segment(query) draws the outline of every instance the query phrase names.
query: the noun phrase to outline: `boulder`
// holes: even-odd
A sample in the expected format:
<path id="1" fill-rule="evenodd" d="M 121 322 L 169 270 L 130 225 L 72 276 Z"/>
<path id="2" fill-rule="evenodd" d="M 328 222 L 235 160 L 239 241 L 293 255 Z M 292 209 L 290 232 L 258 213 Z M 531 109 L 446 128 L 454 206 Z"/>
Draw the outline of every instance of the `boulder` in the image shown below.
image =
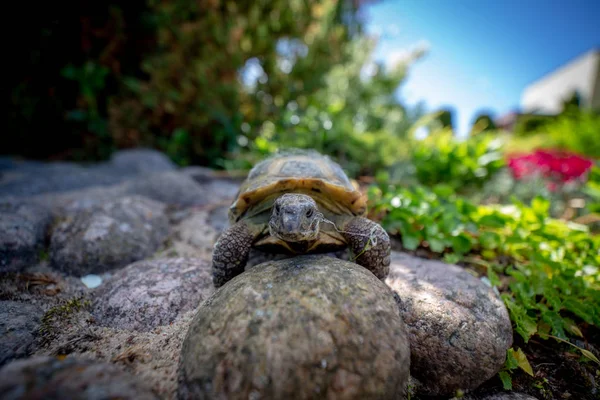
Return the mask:
<path id="1" fill-rule="evenodd" d="M 180 399 L 226 398 L 232 399 L 263 398 L 343 398 L 405 398 L 409 376 L 410 350 L 407 335 L 392 291 L 369 271 L 353 263 L 325 256 L 310 255 L 260 264 L 247 270 L 220 288 L 200 306 L 190 326 L 181 351 L 178 395 Z"/>
<path id="2" fill-rule="evenodd" d="M 13 271 L 18 271 L 37 262 L 41 253 L 44 248 L 47 229 L 52 220 L 50 212 L 44 207 L 38 205 L 20 202 L 16 203 L 6 203 L 0 204 L 0 272 Z"/>
<path id="3" fill-rule="evenodd" d="M 34 342 L 37 330 L 44 312 L 41 308 L 35 305 L 13 301 L 0 301 L 0 366 L 5 364 L 11 360 L 28 356 Z"/>
<path id="4" fill-rule="evenodd" d="M 403 253 L 393 252 L 390 273 L 385 282 L 399 295 L 402 317 L 408 328 L 411 346 L 411 374 L 420 382 L 419 393 L 430 395 L 450 395 L 460 389 L 467 391 L 475 388 L 495 375 L 504 364 L 507 350 L 512 346 L 513 334 L 508 312 L 499 296 L 486 284 L 458 266 L 411 256 Z"/>
<path id="5" fill-rule="evenodd" d="M 165 206 L 158 202 L 137 196 L 121 198 L 65 218 L 53 231 L 50 246 L 50 259 L 53 267 L 70 275 L 81 276 L 93 273 L 100 273 L 125 266 L 135 261 L 146 258 L 155 252 L 169 235 L 169 221 L 165 214 Z"/>
<path id="6" fill-rule="evenodd" d="M 67 399 L 76 400 L 94 400 L 117 399 L 155 400 L 159 399 L 141 380 L 119 368 L 115 365 L 82 358 L 67 358 L 63 360 L 50 357 L 36 357 L 29 359 L 16 361 L 5 366 L 0 371 L 0 400 L 17 400 L 34 399 L 57 400 Z"/>
<path id="7" fill-rule="evenodd" d="M 179 316 L 188 311 L 195 309 L 201 302 L 212 294 L 214 290 L 212 283 L 210 263 L 205 260 L 178 258 L 161 259 L 140 261 L 132 264 L 116 272 L 94 292 L 94 297 L 92 313 L 99 325 L 128 330 L 148 331 L 163 325 L 167 325 L 175 321 Z"/>

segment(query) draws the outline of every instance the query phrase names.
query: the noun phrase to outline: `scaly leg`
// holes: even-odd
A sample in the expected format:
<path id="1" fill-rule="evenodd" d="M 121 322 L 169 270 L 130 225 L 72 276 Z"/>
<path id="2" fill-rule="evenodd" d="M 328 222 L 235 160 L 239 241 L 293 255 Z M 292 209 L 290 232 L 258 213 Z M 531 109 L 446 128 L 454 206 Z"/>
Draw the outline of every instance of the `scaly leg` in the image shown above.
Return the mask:
<path id="1" fill-rule="evenodd" d="M 361 217 L 357 217 L 350 220 L 345 226 L 343 231 L 350 248 L 353 254 L 355 262 L 371 271 L 375 276 L 381 280 L 385 279 L 389 272 L 391 249 L 390 239 L 386 231 L 377 223 L 366 218 Z"/>
<path id="2" fill-rule="evenodd" d="M 252 244 L 254 240 L 255 236 L 243 221 L 235 224 L 223 232 L 214 246 L 212 261 L 212 270 L 213 284 L 217 289 L 230 280 L 244 271 Z"/>

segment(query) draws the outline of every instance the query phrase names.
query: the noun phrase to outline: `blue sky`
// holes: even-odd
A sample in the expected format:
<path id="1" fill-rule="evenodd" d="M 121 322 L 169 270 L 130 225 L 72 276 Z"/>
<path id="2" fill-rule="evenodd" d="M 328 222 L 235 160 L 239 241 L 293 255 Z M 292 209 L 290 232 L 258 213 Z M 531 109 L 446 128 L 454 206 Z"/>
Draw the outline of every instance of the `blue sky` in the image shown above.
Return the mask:
<path id="1" fill-rule="evenodd" d="M 414 64 L 399 91 L 400 98 L 412 105 L 423 100 L 428 110 L 449 106 L 454 109 L 455 125 L 460 135 L 467 133 L 476 112 L 486 110 L 497 116 L 519 107 L 521 92 L 528 84 L 593 48 L 600 48 L 600 0 L 520 0 L 387 0 L 368 7 L 365 15 L 368 22 L 368 31 L 381 36 L 374 58 L 389 62 L 402 57 L 403 52 L 416 46 L 426 45 L 429 49 L 426 56 Z"/>

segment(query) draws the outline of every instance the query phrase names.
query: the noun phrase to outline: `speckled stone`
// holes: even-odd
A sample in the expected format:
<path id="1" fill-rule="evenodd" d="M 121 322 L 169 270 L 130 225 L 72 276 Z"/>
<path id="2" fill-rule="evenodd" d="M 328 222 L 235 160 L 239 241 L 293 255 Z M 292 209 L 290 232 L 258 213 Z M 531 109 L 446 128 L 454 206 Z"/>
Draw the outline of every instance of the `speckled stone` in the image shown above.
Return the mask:
<path id="1" fill-rule="evenodd" d="M 5 364 L 11 360 L 28 356 L 34 342 L 36 331 L 38 328 L 44 311 L 37 305 L 30 304 L 13 301 L 0 301 L 0 366 Z"/>
<path id="2" fill-rule="evenodd" d="M 138 196 L 131 196 L 118 199 L 65 218 L 55 229 L 52 234 L 50 248 L 50 259 L 53 267 L 70 275 L 83 276 L 92 273 L 100 273 L 125 266 L 132 262 L 148 257 L 155 252 L 169 234 L 169 222 L 165 212 L 164 204 Z"/>
<path id="3" fill-rule="evenodd" d="M 0 272 L 14 271 L 18 271 L 33 264 L 38 261 L 40 253 L 44 248 L 44 244 L 46 235 L 46 231 L 52 219 L 49 211 L 42 206 L 20 202 L 18 203 L 4 203 L 0 204 Z"/>
<path id="4" fill-rule="evenodd" d="M 36 357 L 31 359 L 19 360 L 6 365 L 0 371 L 0 400 L 21 400 L 30 399 L 61 400 L 65 399 L 76 400 L 101 400 L 114 399 L 157 400 L 158 398 L 147 386 L 144 382 L 113 364 L 103 363 L 87 359 L 68 358 L 62 361 L 51 357 Z"/>
<path id="5" fill-rule="evenodd" d="M 402 317 L 408 328 L 411 346 L 411 374 L 420 382 L 419 393 L 430 395 L 452 395 L 459 389 L 472 390 L 495 375 L 504 364 L 507 349 L 512 346 L 513 334 L 508 312 L 499 296 L 488 286 L 460 267 L 437 261 L 423 259 L 392 251 L 391 270 L 386 282 L 399 296 Z"/>
<path id="6" fill-rule="evenodd" d="M 214 292 L 210 270 L 210 263 L 204 260 L 180 258 L 164 258 L 166 259 L 146 260 L 134 263 L 112 275 L 108 280 L 95 290 L 92 314 L 100 325 L 127 330 L 148 331 L 160 326 L 169 324 L 176 320 L 178 316 L 187 311 L 195 309 L 200 303 Z"/>
<path id="7" fill-rule="evenodd" d="M 391 290 L 367 270 L 353 263 L 324 256 L 308 255 L 258 265 L 233 278 L 202 303 L 191 324 L 182 348 L 179 369 L 179 399 L 226 398 L 230 399 L 267 398 L 306 399 L 317 398 L 354 399 L 372 398 L 385 399 L 405 398 L 409 375 L 410 353 L 408 338 Z"/>

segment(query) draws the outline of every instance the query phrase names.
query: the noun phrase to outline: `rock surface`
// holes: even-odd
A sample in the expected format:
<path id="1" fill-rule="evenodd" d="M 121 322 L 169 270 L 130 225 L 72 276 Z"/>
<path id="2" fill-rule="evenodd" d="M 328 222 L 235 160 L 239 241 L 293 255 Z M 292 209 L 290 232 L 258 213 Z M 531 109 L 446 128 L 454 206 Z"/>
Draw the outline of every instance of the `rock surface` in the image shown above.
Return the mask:
<path id="1" fill-rule="evenodd" d="M 151 149 L 137 148 L 135 149 L 122 150 L 114 153 L 111 158 L 110 163 L 116 169 L 122 171 L 126 171 L 130 174 L 147 174 L 151 173 L 173 171 L 177 169 L 176 165 L 163 153 Z"/>
<path id="2" fill-rule="evenodd" d="M 160 326 L 169 324 L 176 320 L 184 312 L 195 309 L 200 303 L 214 292 L 211 276 L 210 263 L 204 260 L 194 259 L 173 258 L 141 261 L 120 270 L 113 275 L 96 290 L 92 313 L 99 325 L 128 330 L 148 331 Z"/>
<path id="3" fill-rule="evenodd" d="M 428 395 L 451 395 L 458 389 L 467 390 L 475 388 L 496 374 L 504 363 L 507 349 L 513 344 L 512 328 L 508 313 L 502 301 L 492 289 L 460 267 L 438 261 L 426 260 L 401 253 L 393 252 L 390 273 L 385 282 L 400 296 L 402 317 L 408 328 L 411 346 L 411 373 L 421 384 L 419 392 Z"/>
<path id="4" fill-rule="evenodd" d="M 17 271 L 34 263 L 38 260 L 40 253 L 43 249 L 46 235 L 46 231 L 51 221 L 51 214 L 43 207 L 37 205 L 21 203 L 11 204 L 5 203 L 0 205 L 0 272 L 13 271 Z"/>
<path id="5" fill-rule="evenodd" d="M 50 254 L 51 264 L 59 270 L 71 275 L 81 276 L 91 273 L 98 273 L 125 266 L 130 263 L 147 257 L 154 253 L 167 237 L 169 232 L 169 224 L 163 204 L 138 196 L 132 196 L 119 199 L 68 217 L 57 226 L 52 234 L 50 246 Z"/>
<path id="6" fill-rule="evenodd" d="M 65 399 L 80 400 L 135 399 L 159 399 L 141 380 L 114 365 L 86 359 L 69 358 L 62 360 L 50 357 L 36 357 L 29 359 L 16 361 L 7 365 L 0 370 L 0 400 L 36 399 L 60 400 Z"/>
<path id="7" fill-rule="evenodd" d="M 140 175 L 147 175 L 152 173 L 172 171 L 177 167 L 163 154 L 155 150 L 137 149 L 135 150 L 125 150 L 116 152 L 109 161 L 87 166 L 82 164 L 66 162 L 55 162 L 45 163 L 33 161 L 17 161 L 11 160 L 0 165 L 0 196 L 31 196 L 46 193 L 53 193 L 84 189 L 93 186 L 101 186 L 114 185 L 136 177 Z"/>
<path id="8" fill-rule="evenodd" d="M 182 348 L 179 372 L 179 398 L 245 398 L 404 398 L 409 376 L 410 352 L 407 336 L 392 291 L 368 271 L 352 263 L 323 256 L 301 256 L 293 259 L 266 263 L 253 267 L 224 285 L 201 305 L 190 327 Z"/>
<path id="9" fill-rule="evenodd" d="M 215 202 L 215 194 L 208 191 L 191 178 L 180 172 L 165 172 L 145 176 L 125 183 L 122 189 L 125 194 L 143 196 L 169 205 L 186 206 L 194 206 L 203 205 Z"/>
<path id="10" fill-rule="evenodd" d="M 35 339 L 36 330 L 38 329 L 43 312 L 40 307 L 30 304 L 11 301 L 0 301 L 0 366 L 5 364 L 11 360 L 24 357 L 28 355 Z"/>

